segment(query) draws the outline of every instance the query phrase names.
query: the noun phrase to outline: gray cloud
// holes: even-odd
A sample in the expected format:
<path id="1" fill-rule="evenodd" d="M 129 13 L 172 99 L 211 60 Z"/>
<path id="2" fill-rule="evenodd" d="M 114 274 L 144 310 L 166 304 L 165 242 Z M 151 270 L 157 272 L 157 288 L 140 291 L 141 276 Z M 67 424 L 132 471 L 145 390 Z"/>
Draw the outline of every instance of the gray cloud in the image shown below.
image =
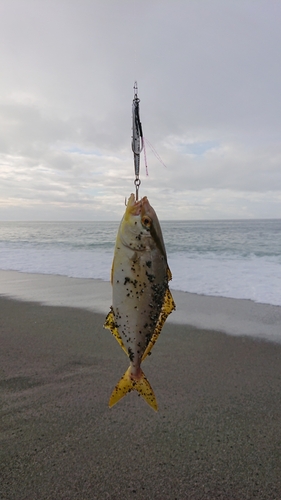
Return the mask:
<path id="1" fill-rule="evenodd" d="M 149 176 L 145 177 L 143 161 L 141 194 L 148 194 L 161 217 L 168 218 L 280 217 L 281 185 L 280 102 L 281 68 L 279 62 L 281 5 L 263 0 L 226 1 L 144 0 L 141 7 L 133 1 L 71 0 L 40 2 L 33 0 L 2 0 L 0 10 L 1 70 L 0 93 L 0 219 L 104 219 L 119 218 L 124 208 L 124 199 L 133 189 L 133 163 L 130 147 L 131 125 L 131 107 L 134 80 L 138 79 L 141 102 L 141 116 L 145 135 L 161 157 L 167 168 L 157 160 L 147 144 Z"/>

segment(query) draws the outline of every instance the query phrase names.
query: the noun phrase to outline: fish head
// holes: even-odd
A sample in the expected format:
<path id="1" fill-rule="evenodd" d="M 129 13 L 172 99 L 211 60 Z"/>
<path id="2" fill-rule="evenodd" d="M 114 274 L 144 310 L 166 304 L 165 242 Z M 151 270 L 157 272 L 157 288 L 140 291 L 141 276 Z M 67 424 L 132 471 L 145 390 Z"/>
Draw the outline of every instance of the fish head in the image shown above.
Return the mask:
<path id="1" fill-rule="evenodd" d="M 127 202 L 126 209 L 123 219 L 122 219 L 119 231 L 122 243 L 133 250 L 144 250 L 149 248 L 151 249 L 158 247 L 163 256 L 167 259 L 161 228 L 156 212 L 150 204 L 146 196 L 137 202 L 134 194 L 131 194 Z"/>

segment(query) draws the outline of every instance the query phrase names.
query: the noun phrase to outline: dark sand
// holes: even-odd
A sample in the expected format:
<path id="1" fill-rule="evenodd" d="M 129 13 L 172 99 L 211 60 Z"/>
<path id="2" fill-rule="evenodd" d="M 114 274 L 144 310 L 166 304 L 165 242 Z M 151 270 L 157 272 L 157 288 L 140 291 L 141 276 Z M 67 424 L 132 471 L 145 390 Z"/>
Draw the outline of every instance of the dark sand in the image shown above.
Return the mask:
<path id="1" fill-rule="evenodd" d="M 1 470 L 0 500 L 145 499 L 150 500 L 179 499 L 206 500 L 281 499 L 281 345 L 176 325 L 166 325 L 150 357 L 144 362 L 143 366 L 157 397 L 160 410 L 156 413 L 135 393 L 131 393 L 112 409 L 107 408 L 112 389 L 128 366 L 128 360 L 109 331 L 102 328 L 104 316 L 78 309 L 44 306 L 10 300 L 2 297 L 0 303 Z"/>

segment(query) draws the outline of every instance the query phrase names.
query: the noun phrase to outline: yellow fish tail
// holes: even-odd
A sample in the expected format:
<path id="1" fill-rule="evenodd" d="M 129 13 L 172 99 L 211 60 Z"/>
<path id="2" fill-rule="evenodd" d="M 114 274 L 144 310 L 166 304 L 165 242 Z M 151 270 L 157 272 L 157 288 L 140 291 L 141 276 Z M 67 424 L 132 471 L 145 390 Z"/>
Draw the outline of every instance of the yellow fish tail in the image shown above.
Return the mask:
<path id="1" fill-rule="evenodd" d="M 116 386 L 113 391 L 110 398 L 109 403 L 109 407 L 113 406 L 129 392 L 136 390 L 156 412 L 158 409 L 157 401 L 152 388 L 148 380 L 144 374 L 142 370 L 138 379 L 132 378 L 131 373 L 131 367 L 129 367 Z"/>

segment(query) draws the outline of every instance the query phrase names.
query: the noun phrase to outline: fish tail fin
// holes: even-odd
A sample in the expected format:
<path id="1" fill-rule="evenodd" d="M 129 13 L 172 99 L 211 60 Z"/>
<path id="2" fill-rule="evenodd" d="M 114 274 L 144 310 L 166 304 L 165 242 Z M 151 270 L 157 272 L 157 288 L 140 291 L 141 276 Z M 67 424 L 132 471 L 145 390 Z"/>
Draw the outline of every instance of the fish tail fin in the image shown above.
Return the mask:
<path id="1" fill-rule="evenodd" d="M 140 375 L 138 379 L 132 378 L 131 373 L 131 367 L 129 367 L 116 386 L 113 391 L 110 398 L 109 403 L 109 407 L 113 406 L 129 392 L 136 390 L 156 412 L 158 409 L 157 401 L 152 388 L 148 380 L 140 368 Z"/>

